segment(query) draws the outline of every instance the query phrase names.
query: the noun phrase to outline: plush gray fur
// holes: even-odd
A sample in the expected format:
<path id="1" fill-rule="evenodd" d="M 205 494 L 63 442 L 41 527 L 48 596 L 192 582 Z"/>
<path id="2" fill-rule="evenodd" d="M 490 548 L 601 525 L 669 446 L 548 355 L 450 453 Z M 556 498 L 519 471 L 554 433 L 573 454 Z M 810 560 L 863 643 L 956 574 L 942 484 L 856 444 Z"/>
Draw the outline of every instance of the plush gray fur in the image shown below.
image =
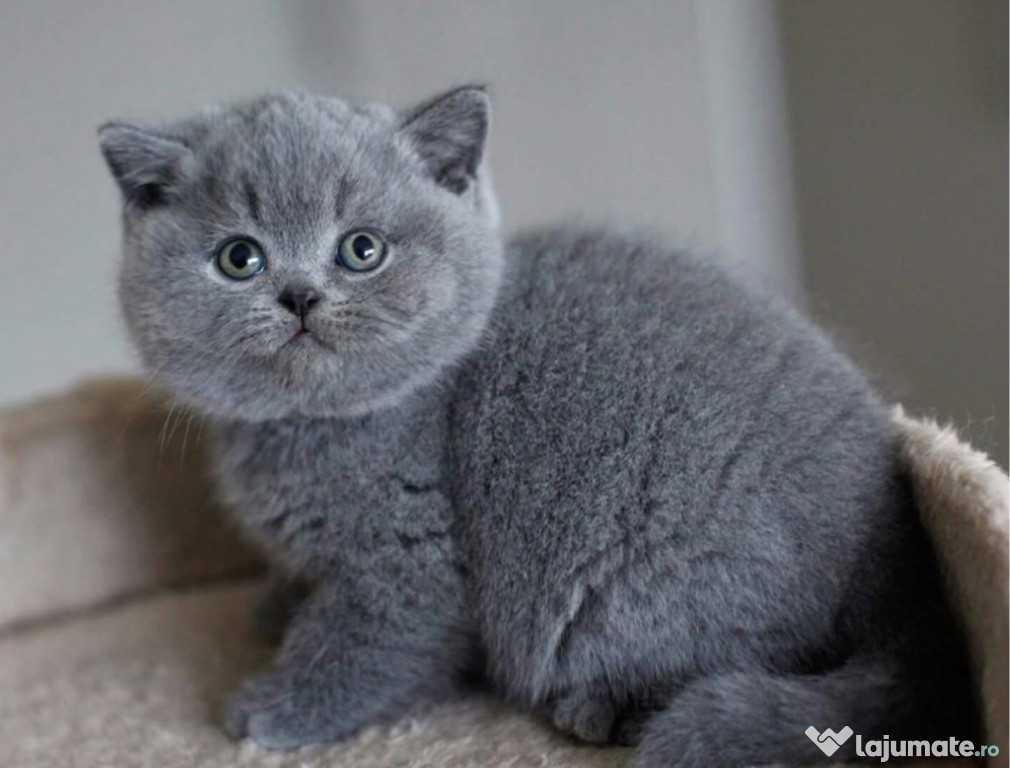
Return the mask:
<path id="1" fill-rule="evenodd" d="M 124 195 L 124 254 L 120 294 L 129 329 L 152 375 L 185 403 L 215 420 L 219 490 L 250 533 L 272 556 L 283 579 L 261 616 L 283 636 L 275 666 L 237 692 L 226 714 L 228 732 L 277 750 L 348 737 L 365 725 L 400 715 L 421 700 L 445 696 L 475 671 L 503 696 L 583 740 L 641 742 L 642 763 L 649 768 L 825 760 L 803 730 L 850 727 L 867 738 L 970 737 L 974 721 L 962 640 L 941 596 L 939 576 L 900 470 L 886 411 L 861 374 L 816 329 L 792 312 L 745 290 L 714 267 L 649 238 L 586 228 L 553 228 L 503 243 L 483 156 L 488 127 L 488 97 L 467 86 L 407 112 L 299 94 L 270 96 L 157 128 L 110 122 L 99 131 L 103 151 Z M 390 256 L 375 272 L 354 273 L 334 260 L 342 234 L 365 225 L 385 234 Z M 219 244 L 234 235 L 256 238 L 268 260 L 265 272 L 244 282 L 227 279 L 214 265 Z M 319 302 L 299 315 L 279 300 L 290 291 L 310 292 Z M 853 754 L 851 740 L 835 758 Z"/>

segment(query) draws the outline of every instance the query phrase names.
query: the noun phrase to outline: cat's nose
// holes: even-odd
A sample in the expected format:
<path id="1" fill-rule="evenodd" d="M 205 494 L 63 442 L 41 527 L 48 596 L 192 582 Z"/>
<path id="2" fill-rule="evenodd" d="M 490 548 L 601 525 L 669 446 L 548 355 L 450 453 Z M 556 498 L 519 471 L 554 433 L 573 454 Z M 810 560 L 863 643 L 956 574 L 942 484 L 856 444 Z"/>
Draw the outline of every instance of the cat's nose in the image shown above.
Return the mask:
<path id="1" fill-rule="evenodd" d="M 316 290 L 306 287 L 287 287 L 278 297 L 278 301 L 285 309 L 303 319 L 313 307 L 319 303 L 321 296 Z"/>

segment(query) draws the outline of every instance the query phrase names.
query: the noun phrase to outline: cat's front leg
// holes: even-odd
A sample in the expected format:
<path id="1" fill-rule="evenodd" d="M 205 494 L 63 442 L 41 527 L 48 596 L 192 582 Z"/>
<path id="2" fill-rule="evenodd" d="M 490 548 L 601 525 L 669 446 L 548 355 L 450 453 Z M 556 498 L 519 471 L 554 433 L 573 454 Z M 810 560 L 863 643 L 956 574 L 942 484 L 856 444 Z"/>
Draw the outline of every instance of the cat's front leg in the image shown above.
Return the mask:
<path id="1" fill-rule="evenodd" d="M 347 738 L 366 725 L 394 718 L 422 699 L 439 697 L 452 687 L 455 675 L 472 655 L 472 637 L 462 621 L 462 583 L 457 571 L 443 563 L 428 563 L 412 569 L 408 555 L 401 562 L 376 571 L 345 574 L 338 581 L 319 583 L 292 616 L 276 663 L 270 671 L 245 683 L 229 702 L 224 725 L 233 738 L 248 737 L 264 748 L 282 750 Z"/>

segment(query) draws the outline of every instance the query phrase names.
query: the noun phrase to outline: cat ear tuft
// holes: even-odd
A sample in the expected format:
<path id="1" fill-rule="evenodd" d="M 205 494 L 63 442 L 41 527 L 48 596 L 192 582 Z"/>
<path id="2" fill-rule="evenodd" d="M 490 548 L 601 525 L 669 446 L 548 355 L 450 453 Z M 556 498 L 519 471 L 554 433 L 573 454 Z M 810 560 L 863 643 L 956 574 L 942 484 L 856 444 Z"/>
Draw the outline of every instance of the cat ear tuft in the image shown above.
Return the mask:
<path id="1" fill-rule="evenodd" d="M 100 126 L 98 130 L 99 144 L 104 157 L 127 202 L 141 209 L 148 209 L 162 204 L 166 201 L 169 188 L 180 179 L 184 160 L 192 153 L 189 146 L 182 140 L 151 129 L 120 121 L 111 121 Z"/>
<path id="2" fill-rule="evenodd" d="M 483 86 L 469 85 L 457 88 L 439 96 L 407 112 L 401 124 L 401 130 L 411 142 L 437 183 L 457 194 L 461 194 L 468 189 L 475 179 L 483 157 L 490 121 L 490 101 Z"/>

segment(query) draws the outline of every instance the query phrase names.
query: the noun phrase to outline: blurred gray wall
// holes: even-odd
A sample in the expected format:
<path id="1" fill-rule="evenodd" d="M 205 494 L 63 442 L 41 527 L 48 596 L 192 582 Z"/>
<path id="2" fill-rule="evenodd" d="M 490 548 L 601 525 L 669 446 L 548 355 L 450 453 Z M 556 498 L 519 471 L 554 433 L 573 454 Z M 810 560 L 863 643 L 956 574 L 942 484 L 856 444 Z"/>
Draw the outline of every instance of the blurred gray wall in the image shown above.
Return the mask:
<path id="1" fill-rule="evenodd" d="M 84 374 L 133 369 L 133 360 L 118 320 L 113 290 L 119 223 L 117 196 L 96 149 L 95 126 L 109 117 L 175 118 L 214 101 L 299 85 L 331 93 L 387 98 L 403 106 L 454 84 L 475 80 L 489 82 L 495 103 L 491 153 L 508 225 L 513 228 L 580 213 L 592 219 L 658 227 L 690 246 L 733 261 L 757 281 L 797 298 L 799 282 L 774 5 L 770 0 L 482 0 L 345 0 L 341 2 L 266 0 L 52 2 L 0 3 L 0 236 L 0 404 L 62 387 Z"/>
<path id="2" fill-rule="evenodd" d="M 880 374 L 894 396 L 919 413 L 933 413 L 967 431 L 974 441 L 1007 464 L 1008 334 L 1008 232 L 1007 3 L 1003 0 L 786 0 L 781 5 L 804 265 L 810 308 L 845 339 L 857 356 Z"/>

